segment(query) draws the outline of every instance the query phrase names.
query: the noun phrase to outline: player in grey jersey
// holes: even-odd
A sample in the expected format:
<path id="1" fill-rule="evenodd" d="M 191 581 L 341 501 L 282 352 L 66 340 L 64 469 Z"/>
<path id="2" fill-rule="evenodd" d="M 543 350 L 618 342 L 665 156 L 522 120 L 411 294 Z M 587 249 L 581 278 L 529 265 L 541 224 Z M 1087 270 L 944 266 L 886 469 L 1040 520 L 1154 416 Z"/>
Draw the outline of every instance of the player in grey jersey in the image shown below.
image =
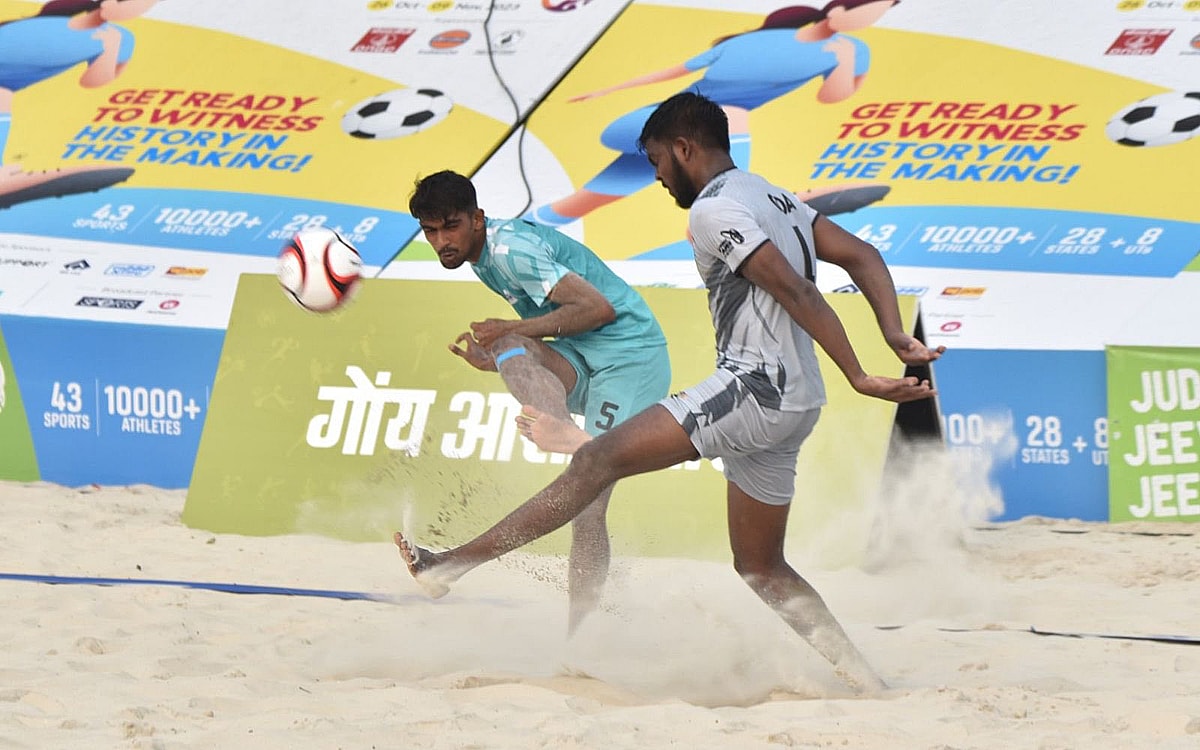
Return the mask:
<path id="1" fill-rule="evenodd" d="M 901 403 L 935 395 L 928 381 L 867 375 L 861 366 L 842 325 L 813 282 L 817 258 L 843 267 L 867 297 L 886 340 L 905 364 L 926 364 L 941 355 L 904 332 L 891 276 L 877 251 L 760 177 L 738 170 L 730 157 L 727 119 L 718 105 L 698 94 L 682 93 L 663 102 L 645 124 L 640 141 L 660 181 L 681 207 L 690 209 L 689 232 L 699 270 L 707 287 L 718 352 L 716 371 L 704 381 L 649 408 L 581 447 L 566 472 L 492 528 L 460 547 L 440 552 L 420 548 L 398 534 L 396 541 L 411 573 L 428 592 L 438 596 L 469 570 L 559 528 L 584 509 L 604 488 L 623 477 L 666 468 L 699 457 L 722 457 L 726 479 L 729 531 L 735 569 L 751 588 L 858 689 L 875 690 L 884 685 L 846 635 L 817 592 L 784 559 L 784 539 L 799 447 L 814 427 L 825 396 L 812 342 L 818 342 L 858 393 Z"/>

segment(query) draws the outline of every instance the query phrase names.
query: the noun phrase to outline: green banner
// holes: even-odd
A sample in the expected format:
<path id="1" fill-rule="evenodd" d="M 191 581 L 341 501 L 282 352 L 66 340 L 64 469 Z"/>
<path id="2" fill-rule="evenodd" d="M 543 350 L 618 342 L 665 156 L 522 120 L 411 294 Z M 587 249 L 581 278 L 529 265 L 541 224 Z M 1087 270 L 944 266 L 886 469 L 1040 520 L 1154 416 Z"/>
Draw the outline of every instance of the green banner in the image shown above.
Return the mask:
<path id="1" fill-rule="evenodd" d="M 1109 501 L 1111 521 L 1200 521 L 1200 348 L 1110 346 L 1106 348 L 1110 445 L 1109 456 Z"/>
<path id="2" fill-rule="evenodd" d="M 25 412 L 11 360 L 0 329 L 0 480 L 34 481 L 40 478 L 36 457 Z"/>
<path id="3" fill-rule="evenodd" d="M 239 284 L 182 520 L 191 527 L 243 534 L 313 533 L 354 540 L 384 540 L 397 528 L 409 528 L 423 543 L 458 544 L 483 530 L 563 471 L 565 456 L 541 453 L 519 435 L 513 420 L 520 409 L 497 374 L 475 371 L 446 350 L 473 319 L 514 316 L 503 300 L 476 283 L 374 279 L 366 281 L 355 299 L 342 310 L 323 315 L 304 312 L 286 300 L 273 276 L 246 274 Z M 857 509 L 875 488 L 884 463 L 895 412 L 895 405 L 855 395 L 829 362 L 823 359 L 830 404 L 801 456 L 793 521 L 798 533 L 813 530 L 840 511 Z M 700 461 L 620 482 L 614 493 L 609 517 L 615 553 L 717 558 L 727 556 L 724 479 L 709 461 Z M 711 372 L 715 355 L 710 319 L 703 290 L 648 288 L 641 291 L 661 321 L 669 343 L 675 390 L 696 383 Z M 887 349 L 861 295 L 828 295 L 845 322 L 869 371 L 899 375 L 904 368 Z M 563 530 L 534 546 L 539 551 L 563 551 L 568 537 Z M 908 297 L 903 309 L 911 322 L 916 304 Z"/>

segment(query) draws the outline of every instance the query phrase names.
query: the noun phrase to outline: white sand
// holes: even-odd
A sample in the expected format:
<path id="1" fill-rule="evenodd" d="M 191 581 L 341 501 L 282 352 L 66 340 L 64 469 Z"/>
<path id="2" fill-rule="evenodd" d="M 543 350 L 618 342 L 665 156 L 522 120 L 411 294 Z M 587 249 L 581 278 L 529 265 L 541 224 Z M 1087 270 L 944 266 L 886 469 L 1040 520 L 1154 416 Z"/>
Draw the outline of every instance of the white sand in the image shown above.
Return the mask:
<path id="1" fill-rule="evenodd" d="M 1011 524 L 938 524 L 911 512 L 879 536 L 871 565 L 833 570 L 792 555 L 892 688 L 880 698 L 852 696 L 827 665 L 755 599 L 727 565 L 667 560 L 620 560 L 605 604 L 574 641 L 566 642 L 561 560 L 515 556 L 469 574 L 443 601 L 426 602 L 404 572 L 391 543 L 355 544 L 308 536 L 253 538 L 191 530 L 179 523 L 184 494 L 142 487 L 77 490 L 48 485 L 0 484 L 0 573 L 156 579 L 358 591 L 395 595 L 396 603 L 275 595 L 242 595 L 161 585 L 58 585 L 0 579 L 0 748 L 717 748 L 839 747 L 850 748 L 1200 748 L 1200 646 L 1115 638 L 1038 636 L 1029 627 L 1094 633 L 1200 635 L 1200 550 L 1192 526 L 1114 526 L 1033 519 Z"/>

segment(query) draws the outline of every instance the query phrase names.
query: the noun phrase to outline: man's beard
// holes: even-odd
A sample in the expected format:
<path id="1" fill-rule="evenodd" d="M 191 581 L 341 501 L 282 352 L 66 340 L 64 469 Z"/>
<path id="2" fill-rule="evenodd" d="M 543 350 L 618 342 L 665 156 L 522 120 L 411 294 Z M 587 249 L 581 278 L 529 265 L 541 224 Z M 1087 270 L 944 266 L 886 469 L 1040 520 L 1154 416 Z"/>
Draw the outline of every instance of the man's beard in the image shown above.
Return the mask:
<path id="1" fill-rule="evenodd" d="M 671 157 L 672 169 L 672 184 L 674 189 L 676 204 L 683 209 L 689 209 L 697 198 L 699 193 L 698 189 L 691 181 L 684 171 L 681 164 L 673 153 Z"/>

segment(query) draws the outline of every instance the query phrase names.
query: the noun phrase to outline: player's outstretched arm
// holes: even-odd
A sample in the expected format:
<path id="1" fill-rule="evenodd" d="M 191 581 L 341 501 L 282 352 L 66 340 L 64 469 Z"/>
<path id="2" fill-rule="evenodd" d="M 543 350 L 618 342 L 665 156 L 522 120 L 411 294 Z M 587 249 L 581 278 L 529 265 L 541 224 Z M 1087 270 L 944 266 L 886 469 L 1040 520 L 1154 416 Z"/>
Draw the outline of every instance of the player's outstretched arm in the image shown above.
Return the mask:
<path id="1" fill-rule="evenodd" d="M 890 347 L 904 363 L 914 365 L 925 364 L 937 359 L 945 350 L 944 346 L 934 349 L 927 347 L 904 329 L 893 280 L 886 265 L 877 249 L 823 216 L 818 216 L 813 226 L 817 257 L 844 269 L 864 295 L 873 309 L 880 329 Z"/>

